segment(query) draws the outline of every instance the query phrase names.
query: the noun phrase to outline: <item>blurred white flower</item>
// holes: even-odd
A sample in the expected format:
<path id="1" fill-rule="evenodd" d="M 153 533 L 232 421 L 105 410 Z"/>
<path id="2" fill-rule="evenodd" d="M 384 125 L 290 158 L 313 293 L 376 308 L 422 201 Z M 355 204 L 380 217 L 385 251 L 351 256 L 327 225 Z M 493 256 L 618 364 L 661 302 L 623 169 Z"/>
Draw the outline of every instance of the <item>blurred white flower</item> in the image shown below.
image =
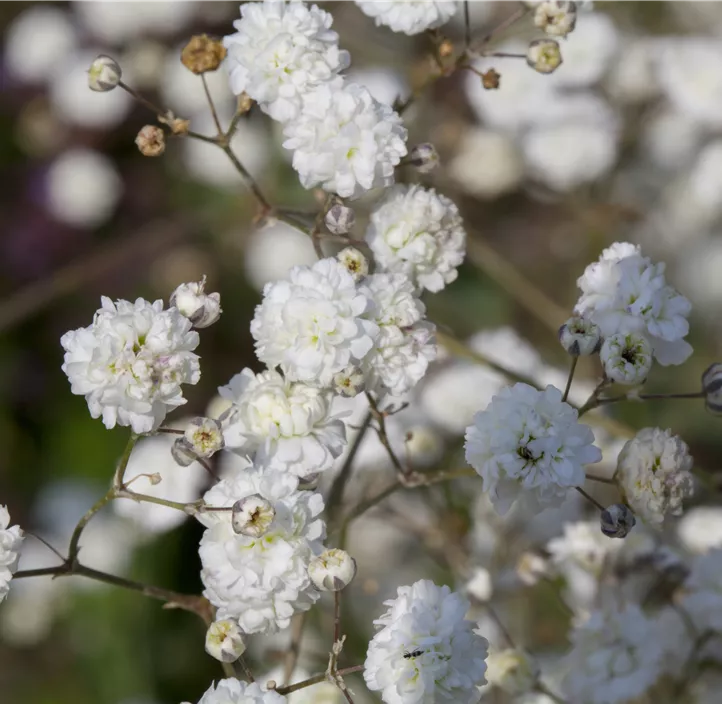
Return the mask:
<path id="1" fill-rule="evenodd" d="M 285 704 L 287 699 L 275 692 L 267 690 L 257 683 L 246 683 L 233 678 L 220 680 L 217 684 L 212 684 L 200 699 L 198 704 Z"/>
<path id="2" fill-rule="evenodd" d="M 534 686 L 538 679 L 540 672 L 538 664 L 525 652 L 518 649 L 513 648 L 502 650 L 491 650 L 487 659 L 487 679 L 490 684 L 511 695 L 523 695 L 530 691 Z"/>
<path id="3" fill-rule="evenodd" d="M 683 586 L 683 596 L 678 604 L 692 620 L 699 634 L 710 631 L 717 633 L 722 633 L 722 549 L 713 549 L 706 553 L 695 557 L 691 566 L 691 571 Z"/>
<path id="4" fill-rule="evenodd" d="M 644 102 L 656 96 L 660 92 L 659 83 L 656 71 L 656 62 L 658 50 L 658 42 L 654 39 L 645 36 L 639 37 L 626 36 L 619 42 L 619 46 L 613 58 L 613 65 L 609 73 L 607 82 L 609 91 L 616 101 L 626 104 L 635 104 Z"/>
<path id="5" fill-rule="evenodd" d="M 697 154 L 703 138 L 703 131 L 700 126 L 683 113 L 676 110 L 665 109 L 655 113 L 642 123 L 644 131 L 640 137 L 640 142 L 642 148 L 654 165 L 672 171 L 689 165 Z"/>
<path id="6" fill-rule="evenodd" d="M 378 67 L 350 68 L 345 74 L 349 81 L 362 85 L 367 89 L 374 99 L 383 104 L 392 105 L 400 98 L 406 98 L 409 93 L 409 87 L 405 77 L 391 66 L 380 66 Z"/>
<path id="7" fill-rule="evenodd" d="M 705 313 L 715 319 L 722 299 L 722 278 L 718 276 L 722 262 L 722 239 L 717 235 L 705 237 L 697 246 L 687 248 L 681 255 L 679 278 L 690 298 L 696 306 L 700 305 L 705 309 Z"/>
<path id="8" fill-rule="evenodd" d="M 471 576 L 467 582 L 465 588 L 467 593 L 474 599 L 482 603 L 488 601 L 491 597 L 493 593 L 493 588 L 492 577 L 487 569 L 480 567 L 476 567 L 473 571 Z"/>
<path id="9" fill-rule="evenodd" d="M 677 525 L 677 534 L 684 547 L 694 553 L 704 553 L 716 548 L 722 548 L 722 506 L 696 506 L 686 512 Z"/>
<path id="10" fill-rule="evenodd" d="M 393 31 L 413 35 L 432 29 L 438 28 L 447 22 L 457 11 L 457 3 L 452 0 L 357 0 L 356 5 L 368 16 L 374 19 L 377 26 L 387 26 Z"/>
<path id="11" fill-rule="evenodd" d="M 10 526 L 10 516 L 6 507 L 0 505 L 0 602 L 4 600 L 10 589 L 10 583 L 18 564 L 21 546 L 24 538 L 22 529 L 18 526 Z"/>
<path id="12" fill-rule="evenodd" d="M 111 160 L 101 153 L 83 148 L 73 148 L 62 153 L 49 167 L 46 177 L 47 208 L 50 214 L 64 224 L 81 228 L 95 228 L 110 219 L 120 199 L 123 187 L 123 183 Z"/>

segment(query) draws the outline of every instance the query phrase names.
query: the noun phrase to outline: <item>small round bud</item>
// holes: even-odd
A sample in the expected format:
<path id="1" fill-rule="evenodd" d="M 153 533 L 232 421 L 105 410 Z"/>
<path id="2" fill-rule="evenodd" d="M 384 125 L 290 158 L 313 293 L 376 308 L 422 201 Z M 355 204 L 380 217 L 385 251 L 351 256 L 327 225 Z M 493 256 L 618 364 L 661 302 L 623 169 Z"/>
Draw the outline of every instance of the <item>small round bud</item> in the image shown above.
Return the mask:
<path id="1" fill-rule="evenodd" d="M 274 691 L 277 689 L 278 685 L 276 681 L 274 680 L 268 680 L 266 683 L 265 687 L 267 691 Z"/>
<path id="2" fill-rule="evenodd" d="M 161 483 L 162 479 L 162 477 L 160 473 L 154 473 L 147 476 L 152 486 L 155 486 Z"/>
<path id="3" fill-rule="evenodd" d="M 490 69 L 481 75 L 482 85 L 485 90 L 494 90 L 499 88 L 501 75 L 494 68 L 490 68 Z"/>
<path id="4" fill-rule="evenodd" d="M 317 589 L 324 591 L 339 591 L 345 588 L 354 579 L 356 572 L 356 562 L 346 551 L 338 549 L 329 549 L 310 561 L 308 569 L 309 577 Z"/>
<path id="5" fill-rule="evenodd" d="M 466 592 L 475 600 L 482 603 L 489 601 L 493 592 L 492 581 L 490 573 L 485 568 L 477 567 L 466 585 Z"/>
<path id="6" fill-rule="evenodd" d="M 239 625 L 236 622 L 229 619 L 216 621 L 209 626 L 206 636 L 205 643 L 205 651 L 214 658 L 222 662 L 234 662 L 245 652 L 246 648 Z"/>
<path id="7" fill-rule="evenodd" d="M 702 386 L 705 396 L 705 403 L 708 410 L 714 413 L 722 413 L 722 363 L 714 363 L 705 371 L 702 377 Z"/>
<path id="8" fill-rule="evenodd" d="M 521 582 L 528 586 L 534 586 L 543 578 L 549 575 L 549 567 L 547 561 L 543 556 L 533 552 L 527 551 L 522 554 L 516 564 L 516 572 Z"/>
<path id="9" fill-rule="evenodd" d="M 355 215 L 352 209 L 344 205 L 336 204 L 329 209 L 325 216 L 325 223 L 328 230 L 334 234 L 341 235 L 347 234 L 353 229 L 355 222 Z"/>
<path id="10" fill-rule="evenodd" d="M 197 457 L 192 446 L 185 437 L 177 438 L 171 447 L 171 456 L 177 464 L 183 467 L 188 466 L 197 460 Z"/>
<path id="11" fill-rule="evenodd" d="M 220 422 L 214 419 L 202 417 L 198 417 L 191 420 L 186 429 L 184 437 L 194 455 L 201 458 L 209 458 L 216 452 L 222 450 L 224 446 L 224 441 L 223 434 Z"/>
<path id="12" fill-rule="evenodd" d="M 571 356 L 586 356 L 598 352 L 602 344 L 601 332 L 599 328 L 596 324 L 585 318 L 578 316 L 574 316 L 566 321 L 559 329 L 559 338 L 562 346 Z"/>
<path id="13" fill-rule="evenodd" d="M 351 274 L 355 281 L 359 281 L 368 274 L 369 270 L 368 260 L 359 250 L 353 247 L 346 247 L 337 254 L 337 259 Z"/>
<path id="14" fill-rule="evenodd" d="M 534 21 L 535 25 L 544 31 L 547 35 L 558 37 L 565 37 L 574 29 L 577 17 L 577 10 L 576 3 L 563 0 L 550 0 L 538 4 L 535 11 Z"/>
<path id="15" fill-rule="evenodd" d="M 504 650 L 496 651 L 492 650 L 487 657 L 487 668 L 486 677 L 490 684 L 513 696 L 521 696 L 532 690 L 538 679 L 540 672 L 538 665 L 527 653 L 519 649 L 512 648 Z"/>
<path id="16" fill-rule="evenodd" d="M 421 143 L 412 148 L 409 155 L 409 163 L 414 166 L 421 173 L 428 173 L 435 169 L 439 164 L 439 156 L 433 144 L 429 143 Z"/>
<path id="17" fill-rule="evenodd" d="M 559 45 L 555 40 L 547 39 L 540 39 L 531 42 L 528 48 L 526 59 L 529 66 L 538 72 L 544 74 L 549 74 L 556 70 L 562 63 L 562 57 Z"/>
<path id="18" fill-rule="evenodd" d="M 195 328 L 201 329 L 209 326 L 218 320 L 222 311 L 220 304 L 220 294 L 216 293 L 207 294 L 203 293 L 207 277 L 204 276 L 201 281 L 182 284 L 175 289 L 169 300 L 170 306 L 176 307 L 180 313 L 189 319 Z"/>
<path id="19" fill-rule="evenodd" d="M 106 55 L 99 55 L 92 63 L 88 72 L 88 84 L 90 89 L 97 92 L 106 92 L 114 89 L 120 82 L 122 76 L 122 72 L 118 63 L 113 59 Z"/>
<path id="20" fill-rule="evenodd" d="M 237 98 L 237 105 L 236 109 L 238 114 L 244 114 L 248 113 L 251 109 L 253 104 L 253 100 L 244 90 Z"/>
<path id="21" fill-rule="evenodd" d="M 441 58 L 445 58 L 453 54 L 454 48 L 453 43 L 448 39 L 444 39 L 440 44 L 438 48 L 438 54 Z"/>
<path id="22" fill-rule="evenodd" d="M 361 371 L 356 367 L 350 367 L 334 375 L 333 383 L 335 392 L 343 396 L 350 397 L 354 397 L 364 390 L 364 377 Z"/>
<path id="23" fill-rule="evenodd" d="M 620 333 L 607 338 L 602 345 L 600 352 L 600 357 L 607 378 L 615 382 L 626 385 L 640 384 L 646 380 L 652 365 L 652 349 L 648 340 L 643 336 L 633 333 Z"/>
<path id="24" fill-rule="evenodd" d="M 215 71 L 226 56 L 226 49 L 221 41 L 209 37 L 205 34 L 192 36 L 188 43 L 183 49 L 181 55 L 181 61 L 183 65 L 195 74 L 202 74 L 209 71 Z"/>
<path id="25" fill-rule="evenodd" d="M 165 136 L 164 132 L 160 127 L 153 125 L 145 125 L 138 133 L 136 137 L 135 142 L 139 150 L 144 156 L 153 157 L 159 156 L 163 154 L 165 150 Z"/>
<path id="26" fill-rule="evenodd" d="M 271 504 L 259 495 L 255 494 L 238 501 L 233 505 L 232 514 L 232 527 L 235 533 L 255 538 L 261 537 L 267 532 L 275 517 L 275 510 Z"/>
<path id="27" fill-rule="evenodd" d="M 613 504 L 600 513 L 600 518 L 601 529 L 605 536 L 612 538 L 625 538 L 636 524 L 636 519 L 630 508 L 624 504 Z"/>

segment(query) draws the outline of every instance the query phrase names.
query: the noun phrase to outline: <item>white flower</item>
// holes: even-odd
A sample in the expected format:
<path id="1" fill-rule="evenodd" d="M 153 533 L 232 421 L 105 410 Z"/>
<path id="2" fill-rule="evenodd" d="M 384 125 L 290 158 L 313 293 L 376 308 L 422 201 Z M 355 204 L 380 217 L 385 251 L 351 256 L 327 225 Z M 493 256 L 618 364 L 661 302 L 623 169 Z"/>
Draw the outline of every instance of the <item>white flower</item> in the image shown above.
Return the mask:
<path id="1" fill-rule="evenodd" d="M 584 356 L 593 354 L 598 351 L 602 343 L 600 329 L 596 324 L 582 317 L 574 316 L 566 321 L 561 327 L 559 331 L 559 337 L 563 348 L 572 356 Z"/>
<path id="2" fill-rule="evenodd" d="M 356 4 L 367 16 L 374 18 L 377 26 L 388 26 L 392 31 L 413 35 L 432 29 L 438 28 L 447 22 L 457 11 L 457 3 L 452 0 L 357 0 Z"/>
<path id="3" fill-rule="evenodd" d="M 657 428 L 644 428 L 626 443 L 619 455 L 615 478 L 628 504 L 636 515 L 654 524 L 661 524 L 666 514 L 681 515 L 683 499 L 692 495 L 694 488 L 694 480 L 691 472 L 693 460 L 684 441 L 669 430 Z"/>
<path id="4" fill-rule="evenodd" d="M 482 603 L 487 601 L 491 598 L 493 591 L 493 585 L 491 575 L 487 569 L 480 567 L 476 567 L 466 584 L 465 588 L 467 593 L 474 599 Z"/>
<path id="5" fill-rule="evenodd" d="M 662 365 L 682 364 L 692 352 L 692 348 L 684 339 L 689 329 L 687 318 L 691 308 L 689 301 L 667 284 L 664 275 L 665 267 L 664 263 L 652 264 L 649 258 L 643 257 L 638 246 L 617 242 L 602 252 L 599 261 L 588 266 L 577 282 L 582 293 L 575 310 L 598 324 L 604 337 L 620 333 L 634 332 L 644 334 L 652 345 L 655 359 Z"/>
<path id="6" fill-rule="evenodd" d="M 251 467 L 236 470 L 209 490 L 203 498 L 207 506 L 232 507 L 236 502 L 249 496 L 257 495 L 269 502 L 275 511 L 274 519 L 267 531 L 259 538 L 236 533 L 233 529 L 231 512 L 200 512 L 197 517 L 207 528 L 201 540 L 199 551 L 202 564 L 201 578 L 205 587 L 204 594 L 217 609 L 217 619 L 236 619 L 244 633 L 271 633 L 287 628 L 294 613 L 308 610 L 319 597 L 308 574 L 308 564 L 313 555 L 321 552 L 326 527 L 319 517 L 323 509 L 323 501 L 319 493 L 297 490 L 298 479 L 286 473 L 280 473 Z"/>
<path id="7" fill-rule="evenodd" d="M 389 107 L 376 101 L 365 87 L 355 84 L 345 84 L 340 79 L 304 95 L 302 112 L 299 117 L 286 125 L 284 147 L 293 151 L 293 167 L 298 171 L 302 185 L 306 188 L 320 187 L 341 197 L 357 198 L 370 189 L 391 186 L 394 181 L 394 169 L 407 153 L 406 143 L 407 133 L 398 114 Z"/>
<path id="8" fill-rule="evenodd" d="M 189 319 L 195 328 L 199 329 L 207 327 L 218 320 L 222 311 L 220 307 L 220 294 L 216 293 L 205 294 L 204 290 L 206 279 L 205 275 L 200 282 L 184 283 L 177 287 L 170 297 L 169 302 L 170 306 L 176 307 L 183 315 Z"/>
<path id="9" fill-rule="evenodd" d="M 339 591 L 349 585 L 356 575 L 356 562 L 346 551 L 338 549 L 331 549 L 325 551 L 320 555 L 312 559 L 309 564 L 309 575 L 316 588 L 323 591 Z"/>
<path id="10" fill-rule="evenodd" d="M 504 650 L 490 652 L 487 661 L 487 678 L 489 683 L 512 695 L 521 695 L 530 691 L 535 685 L 540 673 L 537 663 L 524 651 L 512 648 Z"/>
<path id="11" fill-rule="evenodd" d="M 435 359 L 437 351 L 435 340 L 435 325 L 424 320 L 426 307 L 415 294 L 413 285 L 406 275 L 381 273 L 366 277 L 360 290 L 375 302 L 370 315 L 379 328 L 379 334 L 370 353 L 365 358 L 363 364 L 367 388 L 380 392 L 386 391 L 395 396 L 404 394 L 417 384 L 426 373 L 429 363 Z"/>
<path id="12" fill-rule="evenodd" d="M 106 427 L 110 429 L 116 425 L 129 426 L 137 433 L 147 433 L 159 427 L 169 410 L 186 403 L 181 388 L 183 383 L 196 384 L 200 377 L 198 356 L 193 353 L 199 342 L 198 333 L 191 331 L 191 323 L 174 308 L 163 311 L 163 301 L 151 303 L 140 298 L 133 303 L 122 300 L 113 303 L 108 297 L 101 297 L 102 308 L 97 311 L 90 326 L 71 331 L 62 336 L 61 344 L 66 351 L 62 368 L 70 380 L 72 393 L 85 396 L 92 418 L 102 417 Z"/>
<path id="13" fill-rule="evenodd" d="M 620 610 L 595 611 L 584 624 L 572 631 L 571 638 L 573 647 L 567 658 L 568 673 L 565 682 L 565 694 L 576 704 L 616 704 L 634 699 L 642 694 L 655 683 L 662 672 L 663 650 L 656 636 L 655 624 L 646 617 L 637 605 L 630 605 Z"/>
<path id="14" fill-rule="evenodd" d="M 231 524 L 234 532 L 254 538 L 259 538 L 267 533 L 272 524 L 276 514 L 275 509 L 271 503 L 259 495 L 255 494 L 238 500 L 233 506 L 231 517 Z"/>
<path id="15" fill-rule="evenodd" d="M 8 593 L 10 588 L 10 582 L 17 567 L 19 559 L 21 546 L 24 538 L 22 529 L 16 525 L 9 528 L 10 516 L 6 506 L 0 506 L 0 602 L 4 600 Z"/>
<path id="16" fill-rule="evenodd" d="M 576 3 L 563 0 L 547 0 L 539 3 L 536 7 L 534 17 L 534 24 L 551 36 L 564 37 L 574 30 L 577 18 L 577 12 Z"/>
<path id="17" fill-rule="evenodd" d="M 488 407 L 475 415 L 473 424 L 466 431 L 466 459 L 482 478 L 484 491 L 488 493 L 497 511 L 503 515 L 521 494 L 530 500 L 530 506 L 536 508 L 558 505 L 564 500 L 568 488 L 582 485 L 585 478 L 583 465 L 601 461 L 601 451 L 593 445 L 594 435 L 590 428 L 578 422 L 576 410 L 562 400 L 561 391 L 550 385 L 541 392 L 521 382 L 504 389 L 494 397 Z"/>
<path id="18" fill-rule="evenodd" d="M 207 631 L 205 642 L 205 649 L 207 653 L 216 659 L 222 662 L 234 662 L 245 652 L 246 648 L 240 629 L 237 623 L 231 620 L 219 620 L 212 622 Z"/>
<path id="19" fill-rule="evenodd" d="M 342 264 L 357 282 L 369 274 L 369 266 L 367 258 L 357 249 L 353 247 L 346 247 L 336 255 L 337 260 Z"/>
<path id="20" fill-rule="evenodd" d="M 704 553 L 714 548 L 722 548 L 722 506 L 696 506 L 684 514 L 677 527 L 677 533 L 680 540 L 686 549 L 694 553 Z"/>
<path id="21" fill-rule="evenodd" d="M 326 470 L 341 453 L 346 443 L 344 422 L 331 412 L 332 392 L 302 383 L 287 381 L 279 372 L 271 370 L 255 374 L 248 368 L 232 378 L 227 386 L 218 388 L 220 395 L 232 402 L 232 407 L 221 417 L 226 446 L 239 454 L 251 456 L 262 466 L 289 472 L 300 478 Z"/>
<path id="22" fill-rule="evenodd" d="M 643 383 L 647 378 L 651 368 L 653 350 L 647 338 L 642 335 L 634 333 L 618 333 L 606 338 L 600 350 L 600 358 L 606 377 L 611 381 L 626 385 L 634 385 Z"/>
<path id="23" fill-rule="evenodd" d="M 338 34 L 330 29 L 333 19 L 331 15 L 315 6 L 308 7 L 300 2 L 267 1 L 263 2 L 244 3 L 241 7 L 241 19 L 234 22 L 235 33 L 224 38 L 224 44 L 228 51 L 226 62 L 229 71 L 231 90 L 237 95 L 245 92 L 261 106 L 273 119 L 285 122 L 296 119 L 300 113 L 303 96 L 317 86 L 330 80 L 350 64 L 349 53 L 338 48 Z"/>
<path id="24" fill-rule="evenodd" d="M 286 697 L 272 691 L 267 691 L 257 683 L 246 683 L 233 678 L 221 680 L 209 688 L 200 699 L 198 704 L 283 704 L 287 701 Z"/>
<path id="25" fill-rule="evenodd" d="M 384 270 L 406 274 L 417 287 L 434 292 L 438 292 L 457 278 L 456 268 L 462 263 L 465 253 L 466 235 L 458 209 L 452 201 L 434 191 L 417 185 L 405 186 L 399 185 L 390 190 L 372 212 L 366 238 L 378 266 Z"/>
<path id="26" fill-rule="evenodd" d="M 697 630 L 699 635 L 707 631 L 722 633 L 722 550 L 714 549 L 702 555 L 697 556 L 692 563 L 691 571 L 683 586 L 684 596 L 679 605 L 692 620 Z"/>
<path id="27" fill-rule="evenodd" d="M 373 302 L 357 288 L 353 278 L 343 266 L 332 257 L 317 262 L 311 267 L 299 266 L 292 269 L 287 280 L 269 284 L 264 287 L 262 303 L 257 307 L 250 329 L 256 343 L 256 352 L 259 359 L 270 367 L 279 366 L 289 381 L 301 381 L 322 387 L 331 385 L 334 375 L 352 364 L 358 364 L 370 350 L 378 333 L 378 326 L 363 317 Z"/>
<path id="28" fill-rule="evenodd" d="M 380 691 L 385 704 L 437 704 L 443 701 L 458 704 L 477 703 L 479 695 L 476 686 L 484 683 L 488 642 L 473 631 L 475 624 L 464 619 L 470 604 L 462 595 L 451 592 L 448 586 L 439 587 L 429 580 L 421 580 L 410 586 L 399 587 L 396 598 L 385 602 L 388 611 L 373 623 L 380 629 L 370 642 L 364 668 L 364 680 L 371 691 Z"/>
<path id="29" fill-rule="evenodd" d="M 598 521 L 579 521 L 564 524 L 563 535 L 552 539 L 548 542 L 547 547 L 553 563 L 559 567 L 566 573 L 571 568 L 580 568 L 596 577 L 599 577 L 609 556 L 621 549 L 625 542 L 606 537 L 600 530 Z"/>

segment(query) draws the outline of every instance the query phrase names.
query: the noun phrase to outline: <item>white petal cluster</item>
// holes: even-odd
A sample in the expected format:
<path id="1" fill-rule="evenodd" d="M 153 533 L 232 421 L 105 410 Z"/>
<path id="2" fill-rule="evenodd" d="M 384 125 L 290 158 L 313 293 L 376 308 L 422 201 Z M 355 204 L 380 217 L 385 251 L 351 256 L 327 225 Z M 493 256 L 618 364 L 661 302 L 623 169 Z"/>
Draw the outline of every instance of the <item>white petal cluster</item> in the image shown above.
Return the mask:
<path id="1" fill-rule="evenodd" d="M 374 19 L 377 26 L 387 26 L 393 31 L 413 35 L 432 29 L 438 28 L 447 22 L 457 11 L 457 3 L 452 0 L 357 0 L 356 4 L 366 15 Z"/>
<path id="2" fill-rule="evenodd" d="M 600 350 L 600 358 L 606 378 L 611 381 L 625 385 L 635 385 L 643 383 L 647 378 L 653 363 L 653 351 L 651 345 L 645 336 L 640 334 L 627 332 L 614 334 L 605 339 Z"/>
<path id="3" fill-rule="evenodd" d="M 540 672 L 538 665 L 525 651 L 514 648 L 504 650 L 490 651 L 487 661 L 487 678 L 490 684 L 512 695 L 522 695 L 530 691 L 534 686 L 539 676 Z"/>
<path id="4" fill-rule="evenodd" d="M 684 596 L 680 604 L 685 613 L 692 619 L 699 634 L 709 631 L 722 634 L 722 549 L 714 549 L 705 554 L 697 556 L 692 563 L 691 571 L 683 586 Z"/>
<path id="5" fill-rule="evenodd" d="M 305 477 L 328 469 L 346 446 L 345 428 L 342 420 L 331 412 L 332 395 L 330 391 L 310 386 L 304 383 L 287 381 L 278 371 L 270 370 L 256 374 L 249 368 L 232 378 L 227 386 L 219 388 L 220 396 L 232 402 L 232 406 L 222 417 L 223 433 L 226 447 L 242 455 L 251 456 L 257 465 Z"/>
<path id="6" fill-rule="evenodd" d="M 21 546 L 24 538 L 22 529 L 17 525 L 10 527 L 10 516 L 6 506 L 0 506 L 0 602 L 4 600 L 9 591 L 11 581 L 19 560 Z"/>
<path id="7" fill-rule="evenodd" d="M 257 683 L 246 683 L 233 678 L 221 680 L 209 688 L 200 699 L 198 704 L 283 704 L 287 701 L 286 697 L 272 691 L 267 691 Z"/>
<path id="8" fill-rule="evenodd" d="M 550 554 L 552 562 L 566 573 L 569 567 L 578 567 L 598 577 L 601 573 L 607 559 L 611 554 L 617 551 L 624 545 L 623 541 L 615 540 L 604 535 L 599 528 L 599 521 L 580 521 L 564 524 L 563 535 L 552 539 L 547 544 L 547 549 Z"/>
<path id="9" fill-rule="evenodd" d="M 569 700 L 579 704 L 616 704 L 630 701 L 641 695 L 656 682 L 662 671 L 663 650 L 656 637 L 655 624 L 634 604 L 620 610 L 595 611 L 584 624 L 572 631 L 571 636 L 573 647 L 567 658 L 568 673 L 565 682 L 565 692 Z"/>
<path id="10" fill-rule="evenodd" d="M 476 686 L 484 683 L 488 642 L 473 631 L 475 624 L 464 619 L 470 605 L 466 598 L 445 586 L 439 587 L 429 580 L 420 580 L 412 585 L 399 587 L 396 598 L 385 602 L 388 611 L 373 623 L 380 629 L 370 642 L 364 667 L 364 678 L 370 690 L 381 692 L 382 700 L 388 704 L 436 704 L 443 702 L 458 704 L 470 704 L 478 701 L 479 695 Z"/>
<path id="11" fill-rule="evenodd" d="M 324 507 L 321 494 L 298 490 L 298 479 L 289 474 L 250 467 L 236 470 L 209 490 L 203 498 L 207 505 L 217 507 L 231 507 L 238 501 L 249 496 L 257 495 L 269 502 L 275 511 L 273 522 L 260 538 L 236 533 L 232 528 L 231 511 L 198 513 L 198 518 L 207 528 L 200 542 L 201 576 L 205 588 L 204 594 L 217 609 L 217 619 L 235 619 L 244 633 L 271 633 L 288 627 L 293 614 L 310 608 L 319 596 L 308 575 L 308 565 L 311 558 L 322 551 L 322 541 L 325 536 L 325 524 L 319 517 Z"/>
<path id="12" fill-rule="evenodd" d="M 466 235 L 458 209 L 452 201 L 431 189 L 426 189 L 417 185 L 405 186 L 399 185 L 390 190 L 372 212 L 366 236 L 366 240 L 371 248 L 378 266 L 384 270 L 406 274 L 418 288 L 438 292 L 457 278 L 457 268 L 465 257 Z"/>
<path id="13" fill-rule="evenodd" d="M 414 288 L 408 277 L 403 274 L 380 273 L 369 276 L 364 280 L 361 290 L 374 302 L 371 316 L 379 329 L 379 334 L 370 353 L 364 359 L 363 366 L 367 388 L 379 392 L 387 392 L 396 396 L 404 394 L 417 384 L 426 373 L 429 363 L 435 359 L 437 351 L 435 340 L 435 325 L 425 320 L 425 306 L 415 294 Z"/>
<path id="14" fill-rule="evenodd" d="M 391 186 L 394 181 L 394 169 L 407 153 L 406 141 L 407 133 L 399 116 L 392 108 L 375 100 L 365 87 L 338 79 L 304 95 L 302 111 L 298 118 L 288 123 L 284 130 L 284 147 L 293 151 L 293 166 L 305 188 L 321 187 L 342 197 L 357 198 L 370 189 Z"/>
<path id="15" fill-rule="evenodd" d="M 582 294 L 575 309 L 598 324 L 604 337 L 622 333 L 637 333 L 646 336 L 653 349 L 655 359 L 662 365 L 682 364 L 692 352 L 692 347 L 683 339 L 689 332 L 688 318 L 691 309 L 690 302 L 665 282 L 665 263 L 653 264 L 649 258 L 642 256 L 639 247 L 628 243 L 618 242 L 603 251 L 598 262 L 589 265 L 577 282 Z"/>
<path id="16" fill-rule="evenodd" d="M 629 506 L 638 517 L 655 524 L 661 524 L 666 515 L 681 515 L 683 498 L 691 496 L 694 490 L 694 479 L 691 472 L 693 463 L 688 447 L 680 437 L 672 434 L 671 429 L 663 430 L 659 428 L 644 428 L 625 444 L 619 455 L 615 478 Z"/>
<path id="17" fill-rule="evenodd" d="M 601 461 L 601 451 L 593 445 L 594 435 L 589 427 L 578 422 L 576 410 L 562 400 L 561 392 L 552 385 L 541 391 L 522 383 L 517 383 L 494 396 L 486 410 L 477 413 L 472 424 L 466 431 L 466 460 L 484 480 L 484 491 L 488 492 L 497 511 L 503 515 L 520 495 L 530 502 L 530 508 L 540 508 L 559 504 L 565 498 L 568 488 L 582 485 L 585 478 L 583 465 Z"/>
<path id="18" fill-rule="evenodd" d="M 227 52 L 226 64 L 229 71 L 231 90 L 237 95 L 245 92 L 260 105 L 261 109 L 275 120 L 285 122 L 297 118 L 301 110 L 303 96 L 314 88 L 329 81 L 350 64 L 349 53 L 338 48 L 338 34 L 331 30 L 333 16 L 314 5 L 309 8 L 301 2 L 266 1 L 241 4 L 241 19 L 234 22 L 236 33 L 223 38 Z"/>
<path id="19" fill-rule="evenodd" d="M 163 311 L 163 301 L 151 303 L 140 298 L 133 303 L 121 299 L 114 303 L 107 297 L 101 297 L 102 306 L 95 314 L 92 325 L 68 332 L 60 339 L 65 352 L 63 370 L 70 380 L 72 393 L 85 396 L 92 418 L 102 417 L 106 427 L 129 426 L 137 433 L 147 433 L 157 428 L 170 410 L 185 403 L 181 387 L 183 383 L 194 384 L 201 378 L 198 356 L 193 353 L 199 342 L 198 333 L 191 330 L 191 322 L 173 307 Z"/>

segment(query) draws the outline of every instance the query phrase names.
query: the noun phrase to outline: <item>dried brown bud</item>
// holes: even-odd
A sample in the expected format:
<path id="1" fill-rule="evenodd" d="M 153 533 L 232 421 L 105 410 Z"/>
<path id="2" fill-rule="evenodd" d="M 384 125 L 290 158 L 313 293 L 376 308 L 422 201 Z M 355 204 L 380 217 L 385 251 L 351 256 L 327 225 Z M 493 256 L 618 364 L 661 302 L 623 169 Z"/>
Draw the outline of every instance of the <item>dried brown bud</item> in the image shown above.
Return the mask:
<path id="1" fill-rule="evenodd" d="M 499 88 L 501 75 L 497 72 L 496 72 L 494 68 L 490 68 L 489 70 L 481 75 L 482 83 L 485 90 L 497 89 Z"/>
<path id="2" fill-rule="evenodd" d="M 438 54 L 441 58 L 445 58 L 453 54 L 454 48 L 453 44 L 450 40 L 446 39 L 441 42 L 438 48 Z"/>
<path id="3" fill-rule="evenodd" d="M 189 70 L 195 74 L 202 74 L 209 71 L 215 71 L 226 56 L 226 50 L 221 41 L 211 38 L 205 34 L 193 36 L 181 52 L 181 61 Z"/>
<path id="4" fill-rule="evenodd" d="M 165 135 L 161 128 L 154 125 L 145 125 L 139 132 L 135 140 L 137 147 L 144 156 L 154 157 L 159 156 L 165 151 Z"/>

